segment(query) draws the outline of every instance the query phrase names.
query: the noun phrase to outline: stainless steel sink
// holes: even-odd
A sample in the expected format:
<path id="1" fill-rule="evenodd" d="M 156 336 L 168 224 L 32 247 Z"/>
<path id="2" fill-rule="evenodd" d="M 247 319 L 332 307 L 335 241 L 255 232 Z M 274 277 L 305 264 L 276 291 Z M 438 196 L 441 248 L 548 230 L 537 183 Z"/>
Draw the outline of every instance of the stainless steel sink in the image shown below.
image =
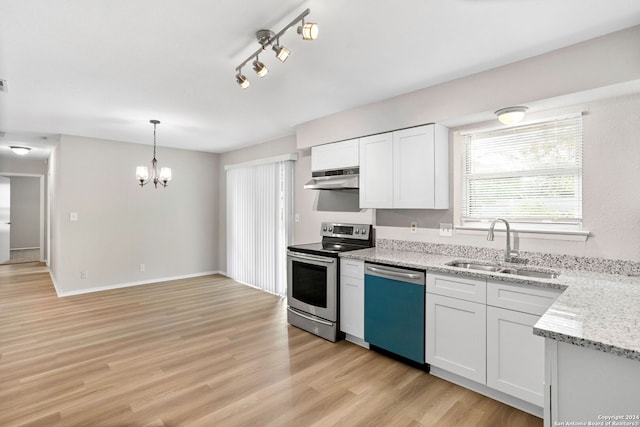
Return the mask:
<path id="1" fill-rule="evenodd" d="M 558 272 L 543 270 L 539 270 L 528 268 L 522 268 L 502 267 L 496 264 L 467 262 L 463 261 L 455 261 L 445 264 L 449 266 L 470 270 L 475 270 L 489 272 L 494 272 L 512 275 L 548 279 L 558 278 L 560 274 Z"/>
<path id="2" fill-rule="evenodd" d="M 495 272 L 500 271 L 501 267 L 497 265 L 491 264 L 472 263 L 466 262 L 452 262 L 447 264 L 449 266 L 466 269 L 473 270 L 477 270 L 491 272 Z"/>
<path id="3" fill-rule="evenodd" d="M 551 279 L 559 277 L 560 274 L 556 272 L 527 269 L 507 268 L 503 268 L 497 271 L 506 274 L 538 278 L 542 278 Z"/>

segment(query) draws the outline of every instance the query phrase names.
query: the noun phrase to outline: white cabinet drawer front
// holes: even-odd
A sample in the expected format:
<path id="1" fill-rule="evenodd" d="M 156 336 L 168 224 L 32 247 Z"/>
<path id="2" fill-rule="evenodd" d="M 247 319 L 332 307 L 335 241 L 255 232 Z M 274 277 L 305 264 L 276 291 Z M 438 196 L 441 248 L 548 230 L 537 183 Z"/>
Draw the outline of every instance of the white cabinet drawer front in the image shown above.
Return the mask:
<path id="1" fill-rule="evenodd" d="M 487 284 L 487 304 L 493 306 L 514 310 L 537 315 L 542 315 L 562 292 L 556 289 L 542 288 L 526 285 L 489 281 Z"/>
<path id="2" fill-rule="evenodd" d="M 426 292 L 433 293 L 440 295 L 452 297 L 485 304 L 486 300 L 486 279 L 466 278 L 458 275 L 436 274 L 428 273 L 426 277 Z"/>
<path id="3" fill-rule="evenodd" d="M 354 278 L 359 279 L 364 279 L 364 260 L 348 259 L 342 258 L 340 261 L 340 272 L 341 276 L 345 276 Z"/>
<path id="4" fill-rule="evenodd" d="M 533 327 L 539 316 L 493 307 L 487 307 L 487 386 L 506 393 L 542 407 L 544 402 L 544 338 L 537 336 L 533 334 Z"/>
<path id="5" fill-rule="evenodd" d="M 486 382 L 486 305 L 427 293 L 426 297 L 425 352 L 427 363 L 483 384 Z"/>

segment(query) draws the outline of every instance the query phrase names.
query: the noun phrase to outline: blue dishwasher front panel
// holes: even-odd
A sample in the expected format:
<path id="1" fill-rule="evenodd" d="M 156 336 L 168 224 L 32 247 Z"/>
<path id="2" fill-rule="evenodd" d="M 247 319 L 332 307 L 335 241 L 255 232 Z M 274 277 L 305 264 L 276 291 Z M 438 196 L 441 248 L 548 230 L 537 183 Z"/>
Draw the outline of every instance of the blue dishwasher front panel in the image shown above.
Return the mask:
<path id="1" fill-rule="evenodd" d="M 424 353 L 425 287 L 407 282 L 365 274 L 365 340 L 371 344 L 419 363 L 425 363 Z"/>

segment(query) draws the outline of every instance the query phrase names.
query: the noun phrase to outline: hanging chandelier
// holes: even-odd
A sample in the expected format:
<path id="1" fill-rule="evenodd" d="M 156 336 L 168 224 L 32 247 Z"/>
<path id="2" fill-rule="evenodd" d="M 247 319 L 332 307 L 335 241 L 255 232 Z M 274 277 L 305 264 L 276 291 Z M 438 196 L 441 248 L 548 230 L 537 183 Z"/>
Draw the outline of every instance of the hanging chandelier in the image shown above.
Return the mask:
<path id="1" fill-rule="evenodd" d="M 164 188 L 172 178 L 171 168 L 167 167 L 159 168 L 156 156 L 156 126 L 161 122 L 157 120 L 150 120 L 154 127 L 153 146 L 153 155 L 151 172 L 150 176 L 148 167 L 144 166 L 138 166 L 136 169 L 136 177 L 141 187 L 153 181 L 153 183 L 156 189 L 159 182 Z"/>

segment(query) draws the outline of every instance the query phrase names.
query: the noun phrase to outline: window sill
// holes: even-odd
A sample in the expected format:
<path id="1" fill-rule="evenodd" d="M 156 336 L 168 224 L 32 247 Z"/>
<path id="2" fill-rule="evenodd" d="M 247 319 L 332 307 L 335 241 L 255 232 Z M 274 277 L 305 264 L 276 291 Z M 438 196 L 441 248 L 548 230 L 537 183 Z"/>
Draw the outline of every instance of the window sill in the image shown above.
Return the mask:
<path id="1" fill-rule="evenodd" d="M 537 239 L 570 241 L 585 242 L 591 234 L 589 231 L 583 230 L 552 230 L 546 229 L 542 230 L 530 229 L 518 229 L 511 226 L 511 232 L 515 237 Z M 456 234 L 473 235 L 485 235 L 488 233 L 489 227 L 475 226 L 455 226 Z M 505 233 L 505 228 L 496 228 L 494 231 L 498 233 Z"/>

